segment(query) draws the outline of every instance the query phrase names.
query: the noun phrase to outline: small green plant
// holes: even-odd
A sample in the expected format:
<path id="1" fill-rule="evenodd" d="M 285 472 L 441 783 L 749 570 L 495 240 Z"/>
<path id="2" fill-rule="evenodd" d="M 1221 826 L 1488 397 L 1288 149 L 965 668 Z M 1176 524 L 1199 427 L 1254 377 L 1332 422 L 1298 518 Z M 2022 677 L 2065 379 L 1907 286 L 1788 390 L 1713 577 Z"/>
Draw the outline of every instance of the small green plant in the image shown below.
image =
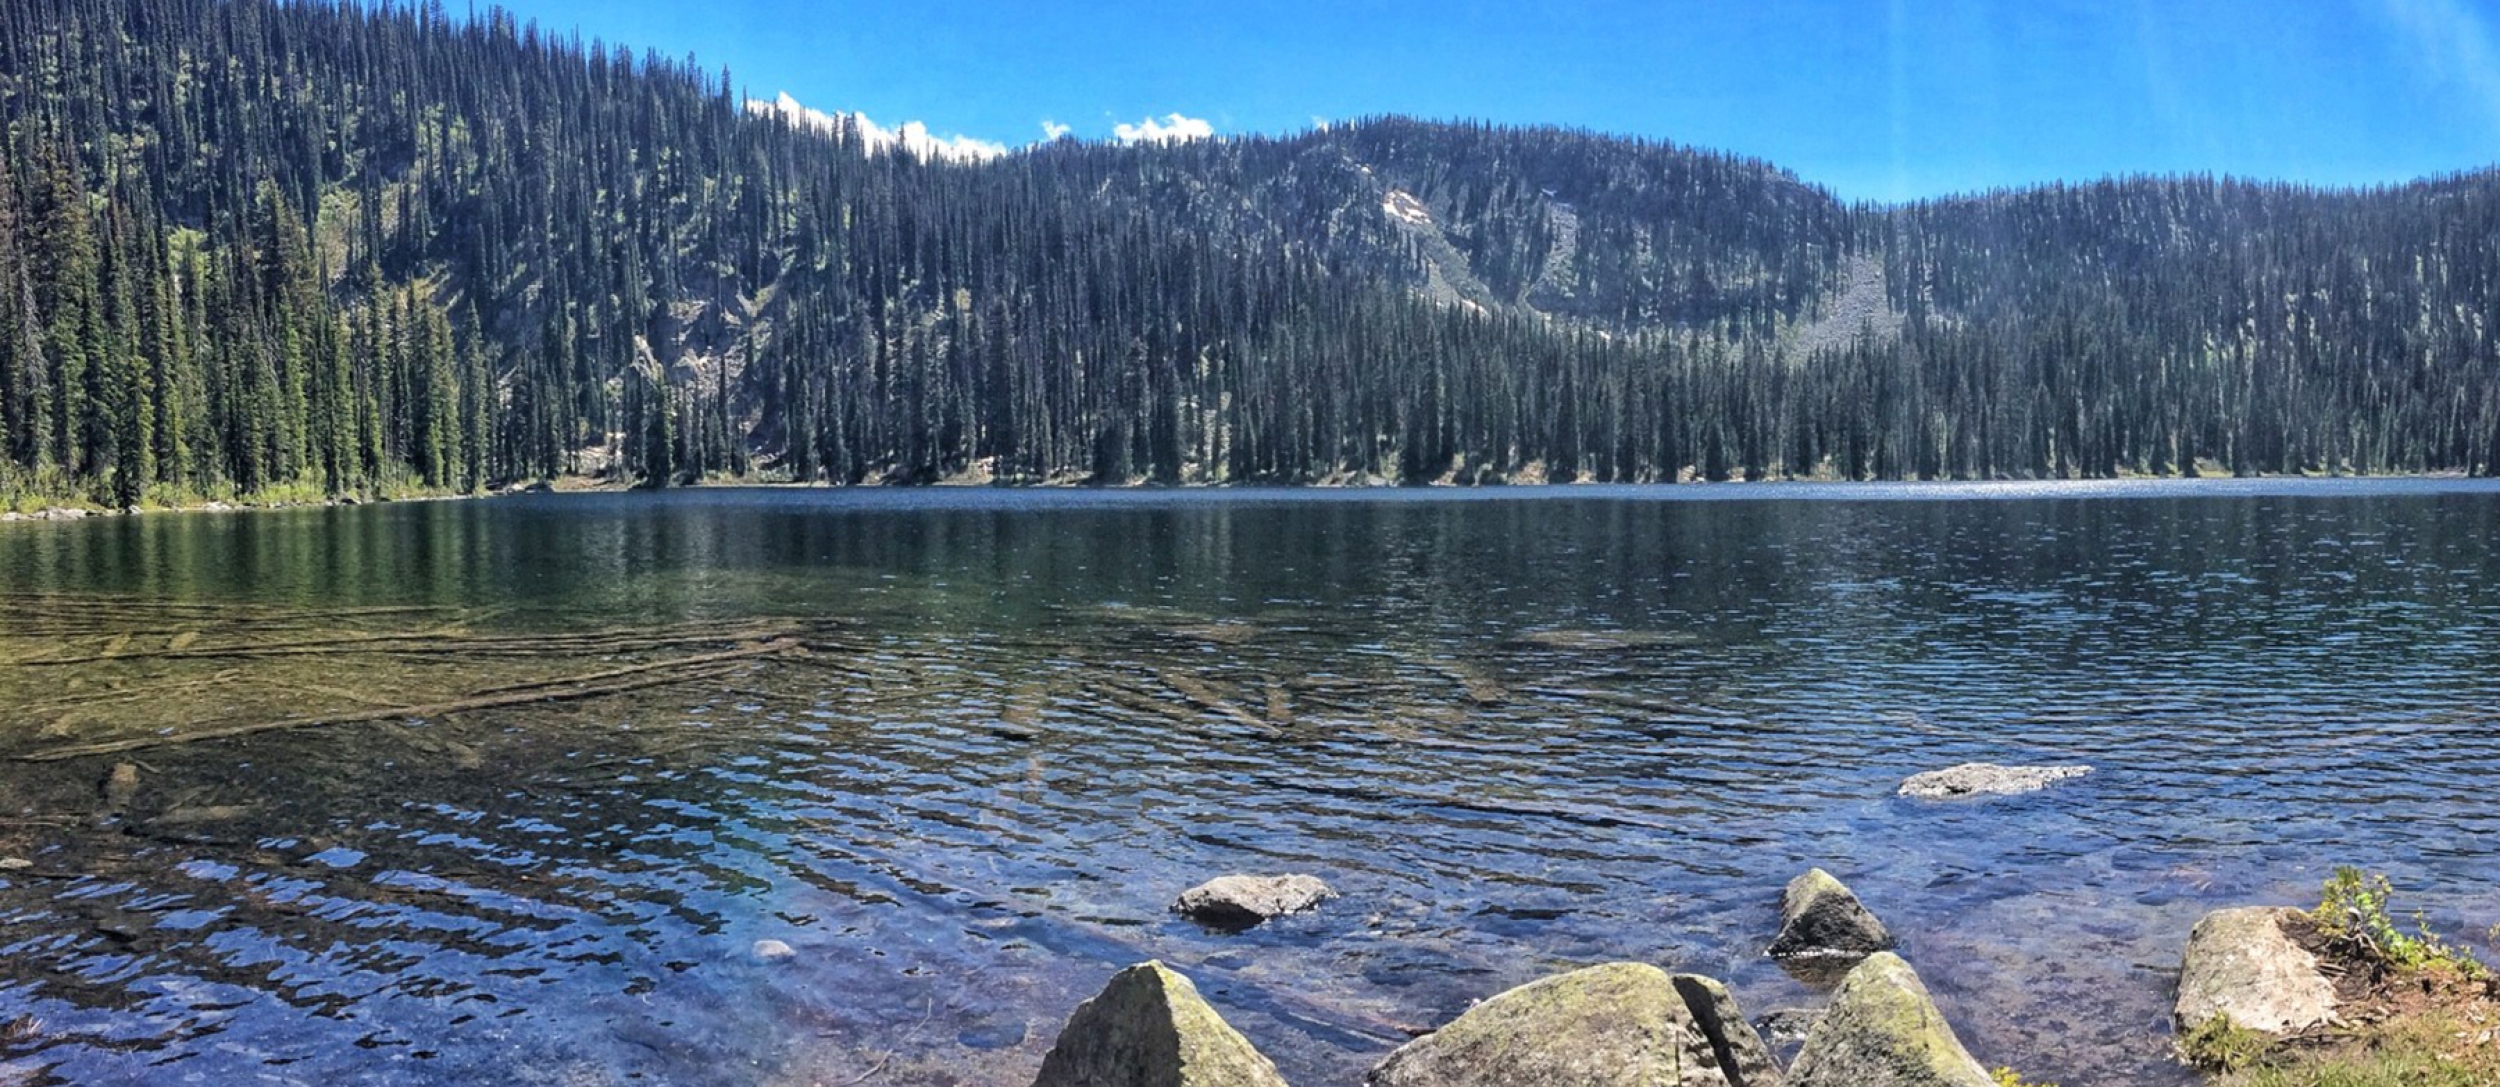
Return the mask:
<path id="1" fill-rule="evenodd" d="M 2024 1080 L 2012 1067 L 1999 1067 L 1992 1072 L 1992 1082 L 1998 1087 L 2057 1087 L 2056 1084 Z"/>
<path id="2" fill-rule="evenodd" d="M 2417 912 L 2411 933 L 2399 927 L 2388 908 L 2394 892 L 2386 876 L 2367 873 L 2352 866 L 2339 867 L 2325 883 L 2320 904 L 2310 917 L 2331 941 L 2390 967 L 2407 970 L 2447 968 L 2475 978 L 2489 972 L 2472 953 L 2449 944 L 2427 931 L 2427 926 Z"/>
<path id="3" fill-rule="evenodd" d="M 2195 1066 L 2222 1072 L 2237 1072 L 2255 1065 L 2272 1046 L 2273 1040 L 2267 1035 L 2245 1028 L 2223 1015 L 2217 1014 L 2178 1038 L 2178 1048 L 2182 1057 Z"/>

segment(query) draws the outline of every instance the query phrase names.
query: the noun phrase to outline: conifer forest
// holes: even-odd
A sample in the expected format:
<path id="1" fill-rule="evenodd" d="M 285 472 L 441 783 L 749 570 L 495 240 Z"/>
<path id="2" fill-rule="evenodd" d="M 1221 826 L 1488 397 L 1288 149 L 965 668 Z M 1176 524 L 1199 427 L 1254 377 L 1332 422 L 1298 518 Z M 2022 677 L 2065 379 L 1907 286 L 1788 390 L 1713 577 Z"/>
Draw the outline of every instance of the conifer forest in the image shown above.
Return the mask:
<path id="1" fill-rule="evenodd" d="M 0 7 L 0 502 L 63 498 L 120 506 L 208 497 L 466 492 L 567 475 L 638 481 L 1254 483 L 2076 478 L 2204 474 L 2493 472 L 2500 469 L 2500 175 L 2485 171 L 2357 191 L 2202 177 L 2125 178 L 1890 205 L 1849 204 L 1770 163 L 1659 142 L 1567 130 L 1372 118 L 1303 132 L 1130 146 L 1061 139 L 981 163 L 928 159 L 754 105 L 733 72 L 548 31 L 497 11 L 264 0 L 18 0 Z"/>

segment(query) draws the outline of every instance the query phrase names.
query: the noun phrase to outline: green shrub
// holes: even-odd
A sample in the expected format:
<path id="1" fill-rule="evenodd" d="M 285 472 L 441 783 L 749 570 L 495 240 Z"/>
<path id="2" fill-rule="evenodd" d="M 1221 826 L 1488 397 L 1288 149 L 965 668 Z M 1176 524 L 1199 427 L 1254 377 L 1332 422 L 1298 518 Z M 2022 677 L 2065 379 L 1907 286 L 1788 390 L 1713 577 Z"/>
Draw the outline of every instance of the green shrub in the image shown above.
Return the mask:
<path id="1" fill-rule="evenodd" d="M 2309 915 L 2330 940 L 2390 967 L 2407 970 L 2447 968 L 2470 977 L 2482 977 L 2488 971 L 2472 953 L 2449 944 L 2428 932 L 2418 913 L 2410 933 L 2399 927 L 2388 909 L 2394 893 L 2388 878 L 2349 866 L 2339 867 L 2324 885 L 2321 904 Z"/>

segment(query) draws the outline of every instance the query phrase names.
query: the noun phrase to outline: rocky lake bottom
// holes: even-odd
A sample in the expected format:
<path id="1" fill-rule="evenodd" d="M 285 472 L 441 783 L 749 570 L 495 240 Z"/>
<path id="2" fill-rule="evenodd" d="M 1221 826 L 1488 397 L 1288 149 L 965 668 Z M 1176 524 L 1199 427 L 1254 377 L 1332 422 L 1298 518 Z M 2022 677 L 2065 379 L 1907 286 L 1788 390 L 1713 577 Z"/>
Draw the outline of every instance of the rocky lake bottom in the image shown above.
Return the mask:
<path id="1" fill-rule="evenodd" d="M 1296 1084 L 1351 1083 L 1409 1037 L 1504 989 L 1577 966 L 1625 959 L 1723 979 L 1752 1014 L 1819 1003 L 1828 984 L 1765 957 L 1789 878 L 1824 866 L 1867 900 L 1978 1059 L 2061 1084 L 2193 1082 L 2169 1056 L 2171 995 L 2188 929 L 2215 907 L 2310 903 L 2335 864 L 2387 871 L 2436 929 L 2471 943 L 2500 913 L 2490 870 L 2500 673 L 2488 665 L 2500 600 L 2500 490 L 2464 480 L 2063 487 L 1549 488 L 1496 493 L 798 492 L 570 496 L 0 525 L 0 857 L 27 861 L 0 871 L 0 1025 L 0 1082 L 605 1083 L 1028 1082 L 1070 1011 L 1133 961 L 1170 962 Z M 1207 929 L 1168 910 L 1182 890 L 1228 871 L 1312 872 L 1340 897 L 1246 931 Z M 1972 760 L 2095 766 L 2042 792 L 1969 804 L 1896 796 L 1904 777 Z"/>

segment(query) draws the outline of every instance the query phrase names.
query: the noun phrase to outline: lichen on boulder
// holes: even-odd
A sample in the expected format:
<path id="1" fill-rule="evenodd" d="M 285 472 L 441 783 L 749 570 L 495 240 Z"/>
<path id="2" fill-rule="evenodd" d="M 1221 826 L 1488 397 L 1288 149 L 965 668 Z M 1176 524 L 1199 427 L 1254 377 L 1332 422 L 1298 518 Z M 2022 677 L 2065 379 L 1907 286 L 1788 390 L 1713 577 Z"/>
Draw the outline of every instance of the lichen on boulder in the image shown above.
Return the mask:
<path id="1" fill-rule="evenodd" d="M 2288 908 L 2249 907 L 2216 911 L 2202 918 L 2191 932 L 2183 958 L 2179 990 L 2174 1009 L 2174 1025 L 2182 1035 L 2203 1028 L 2220 1017 L 2239 1029 L 2277 1038 L 2327 1021 L 2334 1015 L 2336 987 L 2322 972 L 2318 958 L 2292 939 L 2283 926 L 2302 917 L 2300 911 Z"/>
<path id="2" fill-rule="evenodd" d="M 1047 1055 L 1033 1087 L 1286 1087 L 1275 1066 L 1205 1002 L 1189 979 L 1154 960 L 1121 970 L 1098 995 L 1078 1006 Z"/>
<path id="3" fill-rule="evenodd" d="M 1769 953 L 1777 957 L 1829 955 L 1856 956 L 1895 948 L 1896 942 L 1884 924 L 1870 912 L 1850 889 L 1822 868 L 1814 868 L 1788 883 L 1782 894 L 1782 928 L 1770 946 Z"/>
<path id="4" fill-rule="evenodd" d="M 1898 955 L 1878 951 L 1848 973 L 1822 1018 L 1815 1023 L 1789 1072 L 1787 1087 L 1993 1087 L 1994 1079 L 1964 1048 L 1914 971 Z"/>
<path id="5" fill-rule="evenodd" d="M 1483 1087 L 1534 1084 L 1543 1087 L 1777 1087 L 1779 1079 L 1762 1042 L 1717 982 L 1695 977 L 1678 978 L 1645 963 L 1611 963 L 1542 979 L 1487 999 L 1446 1026 L 1397 1050 L 1367 1075 L 1369 1087 Z M 1697 1015 L 1692 999 L 1705 1004 Z"/>

